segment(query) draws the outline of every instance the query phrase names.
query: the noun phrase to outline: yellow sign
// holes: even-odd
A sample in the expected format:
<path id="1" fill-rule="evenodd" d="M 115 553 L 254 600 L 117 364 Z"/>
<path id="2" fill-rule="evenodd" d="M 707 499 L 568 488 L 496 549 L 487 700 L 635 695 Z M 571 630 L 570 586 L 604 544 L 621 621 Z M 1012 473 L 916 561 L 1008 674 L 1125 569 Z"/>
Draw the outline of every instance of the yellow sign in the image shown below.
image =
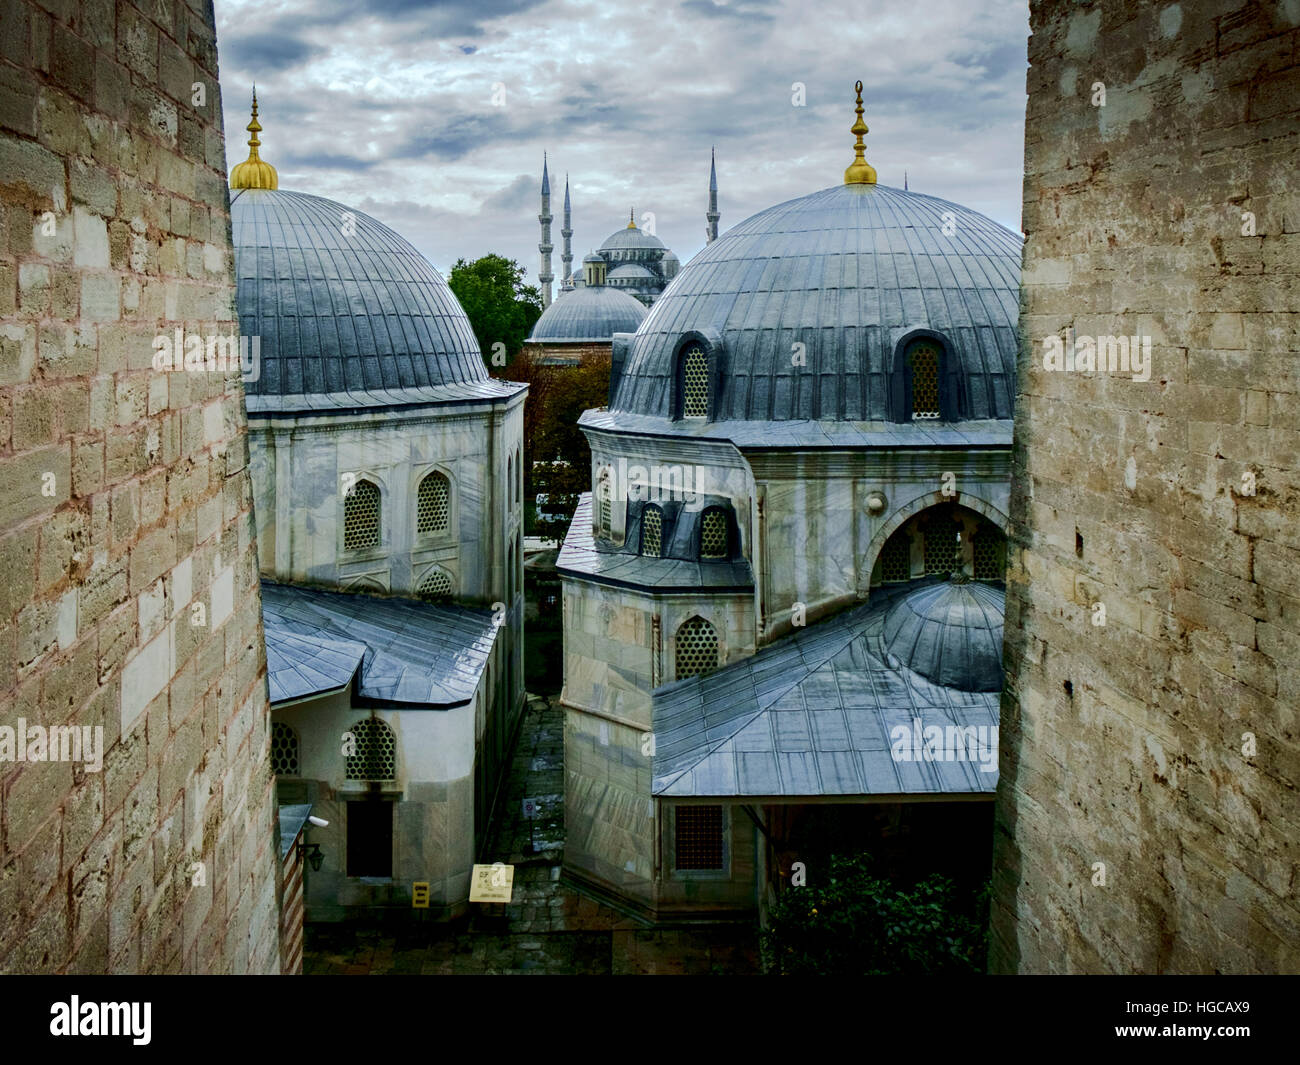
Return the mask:
<path id="1" fill-rule="evenodd" d="M 429 908 L 430 888 L 429 882 L 413 882 L 412 886 L 413 890 L 412 903 L 413 908 Z"/>
<path id="2" fill-rule="evenodd" d="M 483 865 L 477 864 L 473 866 L 469 899 L 473 902 L 510 903 L 512 896 L 514 866 L 498 862 L 491 865 Z"/>

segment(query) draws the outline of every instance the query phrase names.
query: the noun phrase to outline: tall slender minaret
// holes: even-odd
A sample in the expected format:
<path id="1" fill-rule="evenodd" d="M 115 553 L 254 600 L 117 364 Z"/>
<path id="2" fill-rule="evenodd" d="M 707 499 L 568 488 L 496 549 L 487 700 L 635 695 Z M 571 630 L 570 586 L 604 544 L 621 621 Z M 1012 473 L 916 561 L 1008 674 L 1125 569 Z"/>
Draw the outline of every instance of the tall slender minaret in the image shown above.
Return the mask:
<path id="1" fill-rule="evenodd" d="M 544 166 L 541 191 L 541 212 L 538 217 L 541 225 L 541 241 L 538 246 L 540 254 L 540 263 L 539 280 L 542 290 L 543 308 L 549 307 L 552 301 L 552 283 L 554 276 L 551 270 L 551 254 L 553 250 L 550 233 L 550 227 L 553 217 L 550 207 L 550 190 L 546 156 L 544 152 Z"/>
<path id="2" fill-rule="evenodd" d="M 571 220 L 571 212 L 568 175 L 566 173 L 562 228 L 561 233 L 563 239 L 562 258 L 562 267 L 563 271 L 561 281 L 562 290 L 568 285 L 572 272 L 572 255 L 570 239 L 572 235 Z"/>
<path id="3" fill-rule="evenodd" d="M 706 233 L 706 244 L 715 241 L 718 235 L 718 222 L 720 218 L 717 203 L 717 188 L 715 150 L 711 150 L 711 166 L 709 186 L 709 206 L 706 215 L 707 222 Z"/>

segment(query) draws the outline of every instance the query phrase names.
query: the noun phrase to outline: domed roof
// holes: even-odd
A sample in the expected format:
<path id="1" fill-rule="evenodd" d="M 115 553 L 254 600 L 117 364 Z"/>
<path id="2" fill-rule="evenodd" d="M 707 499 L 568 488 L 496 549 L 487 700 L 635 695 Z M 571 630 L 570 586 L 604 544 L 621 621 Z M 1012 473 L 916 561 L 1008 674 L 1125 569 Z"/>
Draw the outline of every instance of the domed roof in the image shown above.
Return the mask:
<path id="1" fill-rule="evenodd" d="M 1014 394 L 1022 237 L 976 212 L 937 198 L 874 184 L 839 185 L 769 208 L 738 224 L 691 259 L 653 306 L 631 344 L 611 410 L 671 419 L 677 351 L 687 330 L 717 336 L 721 343 L 713 419 L 888 421 L 890 378 L 898 342 L 916 330 L 934 330 L 948 340 L 958 359 L 969 397 L 965 417 L 1011 419 Z M 794 343 L 803 343 L 806 362 L 800 367 L 791 358 Z"/>
<path id="2" fill-rule="evenodd" d="M 907 667 L 936 684 L 967 691 L 999 691 L 1002 686 L 1002 654 L 1005 594 L 1000 588 L 967 580 L 963 579 L 925 585 L 902 596 L 885 617 L 882 634 L 887 650 Z"/>
<path id="3" fill-rule="evenodd" d="M 608 275 L 609 279 L 655 278 L 654 273 L 639 263 L 623 263 L 611 270 Z"/>
<path id="4" fill-rule="evenodd" d="M 663 251 L 667 248 L 656 236 L 633 226 L 629 226 L 617 231 L 610 235 L 600 247 L 600 251 L 636 250 L 634 249 Z"/>
<path id="5" fill-rule="evenodd" d="M 600 256 L 594 252 L 590 252 L 582 259 L 583 263 L 603 263 L 605 260 Z"/>
<path id="6" fill-rule="evenodd" d="M 292 191 L 245 188 L 232 193 L 231 212 L 237 283 L 237 306 L 242 336 L 260 337 L 260 374 L 245 385 L 249 411 L 326 410 L 508 396 L 519 387 L 489 378 L 470 322 L 443 278 L 411 244 L 375 219 L 329 199 Z"/>
<path id="7" fill-rule="evenodd" d="M 549 306 L 534 325 L 529 340 L 555 342 L 609 342 L 615 332 L 634 332 L 647 313 L 645 306 L 627 293 L 604 285 L 585 285 L 563 295 Z"/>

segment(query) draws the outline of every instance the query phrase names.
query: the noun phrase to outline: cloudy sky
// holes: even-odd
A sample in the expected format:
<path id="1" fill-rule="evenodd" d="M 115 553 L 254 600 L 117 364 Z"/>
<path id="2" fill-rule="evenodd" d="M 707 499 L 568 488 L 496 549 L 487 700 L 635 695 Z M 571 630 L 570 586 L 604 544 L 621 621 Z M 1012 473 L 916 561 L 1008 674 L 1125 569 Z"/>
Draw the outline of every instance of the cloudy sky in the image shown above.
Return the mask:
<path id="1" fill-rule="evenodd" d="M 629 209 L 653 213 L 656 232 L 684 262 L 703 246 L 710 146 L 716 146 L 722 231 L 765 207 L 838 183 L 852 158 L 853 82 L 863 80 L 868 158 L 883 184 L 909 188 L 966 204 L 1019 231 L 1028 14 L 1026 0 L 866 0 L 802 3 L 797 0 L 604 0 L 215 0 L 229 165 L 246 158 L 249 89 L 257 82 L 264 158 L 278 168 L 281 187 L 327 196 L 374 216 L 409 239 L 445 274 L 455 260 L 495 252 L 520 260 L 533 284 L 538 274 L 538 197 L 543 151 L 550 153 L 556 274 L 560 271 L 560 213 L 565 172 L 571 179 L 575 262 L 627 221 Z M 803 84 L 805 106 L 795 106 L 795 83 Z"/>

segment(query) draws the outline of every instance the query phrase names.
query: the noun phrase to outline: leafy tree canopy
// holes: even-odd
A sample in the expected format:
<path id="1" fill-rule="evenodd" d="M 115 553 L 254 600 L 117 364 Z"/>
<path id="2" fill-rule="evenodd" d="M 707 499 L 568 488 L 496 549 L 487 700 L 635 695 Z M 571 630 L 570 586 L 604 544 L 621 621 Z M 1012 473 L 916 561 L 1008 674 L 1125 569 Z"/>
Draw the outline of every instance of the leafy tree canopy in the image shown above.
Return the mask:
<path id="1" fill-rule="evenodd" d="M 522 347 L 542 311 L 541 293 L 538 288 L 524 284 L 525 269 L 516 261 L 491 253 L 472 261 L 459 259 L 450 272 L 448 283 L 470 319 L 483 356 L 492 372 L 499 374 Z"/>

